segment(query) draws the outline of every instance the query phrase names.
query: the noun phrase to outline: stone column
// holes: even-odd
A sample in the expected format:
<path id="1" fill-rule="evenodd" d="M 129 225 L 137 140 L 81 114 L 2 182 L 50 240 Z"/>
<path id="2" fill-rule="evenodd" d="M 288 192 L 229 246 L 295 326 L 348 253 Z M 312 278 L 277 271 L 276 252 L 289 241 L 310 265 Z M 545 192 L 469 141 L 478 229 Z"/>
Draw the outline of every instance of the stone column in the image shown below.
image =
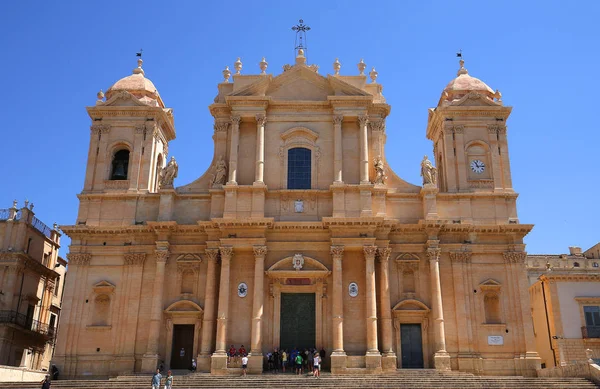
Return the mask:
<path id="1" fill-rule="evenodd" d="M 441 250 L 438 246 L 439 240 L 429 240 L 427 244 L 427 254 L 429 259 L 430 267 L 432 306 L 432 312 L 434 324 L 434 336 L 435 344 L 434 367 L 439 370 L 450 370 L 450 357 L 446 350 L 442 300 L 439 266 L 439 261 Z"/>
<path id="2" fill-rule="evenodd" d="M 264 261 L 267 250 L 267 246 L 254 246 L 253 250 L 255 258 L 255 263 L 253 303 L 252 328 L 251 336 L 250 365 L 250 371 L 262 372 L 262 321 L 264 310 Z"/>
<path id="3" fill-rule="evenodd" d="M 219 374 L 227 370 L 226 340 L 227 342 L 227 324 L 229 307 L 230 269 L 230 264 L 233 254 L 233 248 L 229 246 L 220 246 L 221 268 L 218 307 L 217 329 L 216 338 L 216 352 L 213 354 L 211 364 L 211 372 Z"/>
<path id="4" fill-rule="evenodd" d="M 205 292 L 205 297 L 201 344 L 200 355 L 198 359 L 198 370 L 204 371 L 209 370 L 210 364 L 209 359 L 213 345 L 215 321 L 216 291 L 216 264 L 219 257 L 219 249 L 206 249 L 205 251 L 208 264 L 207 270 Z"/>
<path id="5" fill-rule="evenodd" d="M 155 250 L 156 262 L 156 273 L 153 288 L 153 292 L 147 349 L 142 361 L 142 370 L 145 372 L 153 372 L 158 365 L 159 356 L 158 351 L 161 321 L 162 317 L 162 306 L 165 277 L 165 265 L 169 255 L 168 246 Z"/>
<path id="6" fill-rule="evenodd" d="M 256 162 L 255 179 L 255 183 L 264 183 L 264 160 L 265 156 L 264 151 L 264 135 L 266 120 L 266 116 L 263 114 L 256 114 L 257 127 L 256 150 Z"/>
<path id="7" fill-rule="evenodd" d="M 334 183 L 343 183 L 343 179 L 342 175 L 343 171 L 343 148 L 342 127 L 343 115 L 333 115 L 334 131 Z"/>
<path id="8" fill-rule="evenodd" d="M 333 281 L 332 292 L 333 296 L 332 303 L 332 326 L 333 350 L 331 356 L 331 370 L 333 374 L 345 371 L 346 366 L 346 354 L 343 345 L 343 300 L 342 269 L 342 263 L 344 246 L 331 246 L 330 251 L 333 258 Z"/>
<path id="9" fill-rule="evenodd" d="M 379 293 L 380 309 L 380 317 L 379 319 L 381 331 L 381 344 L 383 353 L 382 366 L 384 370 L 396 370 L 396 355 L 393 350 L 393 337 L 390 293 L 389 286 L 389 259 L 392 249 L 390 248 L 378 248 L 378 256 L 380 271 Z"/>
<path id="10" fill-rule="evenodd" d="M 16 306 L 13 308 L 14 293 L 17 279 L 18 279 L 19 273 L 23 270 L 21 266 L 10 266 L 7 271 L 5 285 L 3 288 L 4 296 L 4 310 L 16 310 Z"/>
<path id="11" fill-rule="evenodd" d="M 366 333 L 367 342 L 366 365 L 367 369 L 372 369 L 381 370 L 381 355 L 378 349 L 377 326 L 377 299 L 375 275 L 375 256 L 377 252 L 377 246 L 371 245 L 363 246 L 366 263 L 366 282 L 365 286 L 366 294 L 366 321 L 367 335 Z"/>
<path id="12" fill-rule="evenodd" d="M 360 184 L 369 184 L 369 171 L 368 148 L 369 148 L 368 141 L 368 115 L 360 115 L 358 118 L 359 122 L 360 146 Z"/>
<path id="13" fill-rule="evenodd" d="M 229 178 L 227 184 L 232 185 L 237 185 L 237 165 L 238 155 L 239 133 L 239 125 L 241 120 L 240 116 L 235 115 L 231 117 L 231 135 L 229 159 Z"/>

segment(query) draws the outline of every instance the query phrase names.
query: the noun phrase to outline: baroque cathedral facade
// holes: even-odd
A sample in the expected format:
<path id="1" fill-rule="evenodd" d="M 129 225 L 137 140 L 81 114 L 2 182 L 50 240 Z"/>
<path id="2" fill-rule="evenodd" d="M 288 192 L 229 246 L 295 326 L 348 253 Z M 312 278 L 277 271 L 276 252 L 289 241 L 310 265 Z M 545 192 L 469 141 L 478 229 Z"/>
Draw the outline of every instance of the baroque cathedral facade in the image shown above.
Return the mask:
<path id="1" fill-rule="evenodd" d="M 70 236 L 69 271 L 54 362 L 65 376 L 99 376 L 152 371 L 161 363 L 170 368 L 187 368 L 196 357 L 199 370 L 224 375 L 237 370 L 228 364 L 226 353 L 231 344 L 247 346 L 250 372 L 261 373 L 267 351 L 311 347 L 326 350 L 325 364 L 334 374 L 383 372 L 403 368 L 430 368 L 499 375 L 534 375 L 539 362 L 533 338 L 523 238 L 533 227 L 518 221 L 509 160 L 506 123 L 512 109 L 502 103 L 501 94 L 467 73 L 462 60 L 457 76 L 444 89 L 435 108 L 430 108 L 426 133 L 433 146 L 433 159 L 421 161 L 422 187 L 400 179 L 386 163 L 386 117 L 391 113 L 374 69 L 366 75 L 364 62 L 358 63 L 358 76 L 339 75 L 340 63 L 334 62 L 334 73 L 323 77 L 299 49 L 294 62 L 277 75 L 266 74 L 267 61 L 260 62 L 261 74 L 243 75 L 241 61 L 223 71 L 224 79 L 209 110 L 214 118 L 214 155 L 212 164 L 196 181 L 174 187 L 178 167 L 175 158 L 167 159 L 169 144 L 176 135 L 173 115 L 142 68 L 141 58 L 132 74 L 116 82 L 87 109 L 92 122 L 86 174 L 76 222 L 61 229 Z"/>

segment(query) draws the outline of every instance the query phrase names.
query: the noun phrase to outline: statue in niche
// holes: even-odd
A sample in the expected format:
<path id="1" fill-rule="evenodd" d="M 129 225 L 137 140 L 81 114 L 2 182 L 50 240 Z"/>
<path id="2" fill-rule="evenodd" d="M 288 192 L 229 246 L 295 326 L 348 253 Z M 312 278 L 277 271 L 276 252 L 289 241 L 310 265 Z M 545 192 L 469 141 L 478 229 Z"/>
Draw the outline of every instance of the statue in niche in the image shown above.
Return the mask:
<path id="1" fill-rule="evenodd" d="M 215 165 L 216 172 L 213 181 L 212 185 L 214 186 L 219 185 L 224 185 L 226 184 L 227 174 L 227 167 L 226 162 L 222 159 L 221 155 Z"/>
<path id="2" fill-rule="evenodd" d="M 421 174 L 420 174 L 423 178 L 423 185 L 437 185 L 437 170 L 428 159 L 429 158 L 425 155 L 421 163 Z"/>
<path id="3" fill-rule="evenodd" d="M 387 177 L 384 172 L 384 164 L 380 155 L 378 157 L 374 159 L 374 165 L 376 173 L 374 184 L 385 184 Z"/>
<path id="4" fill-rule="evenodd" d="M 159 180 L 160 188 L 172 188 L 174 180 L 177 176 L 178 172 L 178 165 L 174 157 L 172 156 L 169 162 L 161 171 Z"/>

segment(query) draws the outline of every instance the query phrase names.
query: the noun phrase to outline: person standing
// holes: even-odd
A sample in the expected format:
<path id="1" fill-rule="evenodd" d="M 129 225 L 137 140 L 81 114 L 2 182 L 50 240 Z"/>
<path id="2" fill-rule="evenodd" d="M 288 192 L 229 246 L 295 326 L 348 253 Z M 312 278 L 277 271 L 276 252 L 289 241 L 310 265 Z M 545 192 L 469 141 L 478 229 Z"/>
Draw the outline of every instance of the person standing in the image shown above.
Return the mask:
<path id="1" fill-rule="evenodd" d="M 173 379 L 172 373 L 171 370 L 168 370 L 168 374 L 166 378 L 165 383 L 164 389 L 172 389 Z"/>
<path id="2" fill-rule="evenodd" d="M 241 357 L 243 377 L 246 377 L 247 373 L 248 357 L 245 355 L 243 355 L 242 359 Z"/>
<path id="3" fill-rule="evenodd" d="M 160 389 L 160 385 L 162 377 L 158 368 L 152 378 L 152 389 Z"/>
<path id="4" fill-rule="evenodd" d="M 319 354 L 315 352 L 313 359 L 313 375 L 315 378 L 319 378 L 320 376 L 320 358 Z"/>
<path id="5" fill-rule="evenodd" d="M 285 372 L 287 362 L 288 354 L 287 356 L 287 351 L 284 349 L 282 352 L 281 356 L 282 358 L 282 370 L 284 374 Z"/>
<path id="6" fill-rule="evenodd" d="M 47 374 L 45 378 L 42 382 L 42 384 L 41 389 L 50 389 L 51 387 L 51 382 L 49 374 L 48 376 Z"/>
<path id="7" fill-rule="evenodd" d="M 301 353 L 298 353 L 295 360 L 296 365 L 296 369 L 297 375 L 301 375 L 302 369 L 302 365 L 303 359 L 301 355 Z"/>

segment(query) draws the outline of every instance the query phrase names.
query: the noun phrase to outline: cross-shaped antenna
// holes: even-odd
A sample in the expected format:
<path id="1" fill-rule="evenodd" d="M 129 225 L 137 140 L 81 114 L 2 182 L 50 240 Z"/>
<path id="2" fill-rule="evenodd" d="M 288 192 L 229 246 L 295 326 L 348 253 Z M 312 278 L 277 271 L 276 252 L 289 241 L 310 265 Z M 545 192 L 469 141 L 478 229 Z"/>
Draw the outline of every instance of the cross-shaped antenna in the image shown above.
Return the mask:
<path id="1" fill-rule="evenodd" d="M 456 54 L 457 57 L 462 59 L 462 49 L 460 49 Z"/>
<path id="2" fill-rule="evenodd" d="M 305 25 L 302 19 L 300 19 L 298 24 L 292 27 L 292 30 L 296 32 L 295 45 L 295 49 L 294 47 L 295 52 L 300 49 L 307 50 L 307 45 L 306 32 L 311 29 L 309 26 Z M 304 44 L 302 43 L 304 39 Z"/>
<path id="3" fill-rule="evenodd" d="M 140 49 L 140 51 L 138 52 L 136 52 L 136 57 L 139 57 L 140 59 L 142 58 L 143 50 L 144 49 Z"/>

